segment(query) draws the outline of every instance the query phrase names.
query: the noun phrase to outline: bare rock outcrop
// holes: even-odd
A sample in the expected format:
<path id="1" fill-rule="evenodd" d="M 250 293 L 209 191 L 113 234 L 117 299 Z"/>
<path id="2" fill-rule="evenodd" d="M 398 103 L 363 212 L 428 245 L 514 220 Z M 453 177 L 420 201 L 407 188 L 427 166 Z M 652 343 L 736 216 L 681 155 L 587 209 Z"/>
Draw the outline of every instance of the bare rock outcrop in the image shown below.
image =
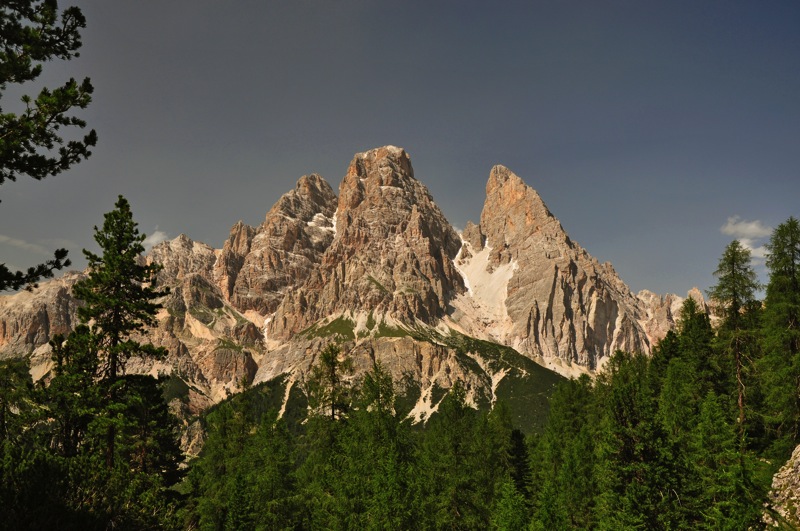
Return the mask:
<path id="1" fill-rule="evenodd" d="M 253 310 L 263 315 L 274 312 L 287 291 L 303 282 L 321 262 L 321 257 L 333 239 L 333 219 L 337 198 L 329 184 L 319 175 L 313 174 L 301 178 L 294 189 L 280 198 L 267 214 L 264 222 L 256 231 L 240 222 L 233 227 L 218 260 L 215 274 L 226 298 L 240 311 Z"/>
<path id="2" fill-rule="evenodd" d="M 162 268 L 158 275 L 159 282 L 163 285 L 169 285 L 181 280 L 189 275 L 197 274 L 208 280 L 213 282 L 213 273 L 216 260 L 216 254 L 213 248 L 203 243 L 195 241 L 182 233 L 175 239 L 163 242 L 153 247 L 147 257 L 148 262 L 160 264 Z"/>
<path id="3" fill-rule="evenodd" d="M 298 289 L 287 292 L 268 328 L 269 337 L 286 340 L 320 319 L 344 312 L 365 311 L 407 322 L 418 320 L 431 323 L 444 314 L 449 294 L 463 289 L 461 279 L 452 262 L 460 247 L 460 239 L 432 199 L 426 187 L 415 179 L 409 158 L 404 150 L 389 146 L 355 155 L 341 184 L 333 240 L 323 255 L 321 263 Z"/>
<path id="4" fill-rule="evenodd" d="M 231 228 L 229 237 L 225 242 L 214 266 L 214 276 L 226 299 L 229 300 L 234 291 L 238 276 L 250 251 L 251 245 L 256 233 L 255 228 L 245 224 L 240 220 Z"/>
<path id="5" fill-rule="evenodd" d="M 650 340 L 638 321 L 643 317 L 640 302 L 620 279 L 610 264 L 601 264 L 570 239 L 558 220 L 548 209 L 538 194 L 506 167 L 494 166 L 485 189 L 487 194 L 479 226 L 465 238 L 463 252 L 471 256 L 458 265 L 470 287 L 469 293 L 455 300 L 452 319 L 479 337 L 487 335 L 563 372 L 569 373 L 569 366 L 589 371 L 596 369 L 616 350 L 649 352 Z M 485 236 L 483 248 L 475 248 L 476 234 Z"/>
<path id="6" fill-rule="evenodd" d="M 792 456 L 774 476 L 769 497 L 769 506 L 781 517 L 781 528 L 789 527 L 795 529 L 800 529 L 800 445 L 793 452 Z M 769 515 L 765 515 L 764 522 L 775 527 L 779 527 L 777 520 Z"/>
<path id="7" fill-rule="evenodd" d="M 12 295 L 0 297 L 0 358 L 28 356 L 37 348 L 47 344 L 52 336 L 59 334 L 68 334 L 77 323 L 77 311 L 78 303 L 71 295 L 72 286 L 85 275 L 81 273 L 71 271 L 60 278 L 43 283 L 32 292 L 22 291 Z"/>

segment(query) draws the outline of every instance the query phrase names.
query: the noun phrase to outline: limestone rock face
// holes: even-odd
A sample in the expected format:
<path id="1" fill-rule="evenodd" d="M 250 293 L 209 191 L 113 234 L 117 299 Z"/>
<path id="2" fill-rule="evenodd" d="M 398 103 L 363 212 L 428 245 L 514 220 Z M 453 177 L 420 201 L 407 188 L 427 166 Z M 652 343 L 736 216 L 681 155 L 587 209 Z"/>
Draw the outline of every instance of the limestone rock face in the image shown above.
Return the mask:
<path id="1" fill-rule="evenodd" d="M 470 287 L 470 292 L 454 301 L 453 320 L 478 337 L 488 334 L 494 340 L 510 346 L 563 372 L 570 366 L 586 370 L 595 370 L 616 350 L 649 352 L 650 340 L 638 321 L 644 317 L 640 301 L 634 297 L 609 264 L 600 264 L 570 238 L 536 192 L 507 168 L 495 165 L 490 174 L 480 225 L 465 238 L 463 254 L 471 257 L 457 262 Z M 477 234 L 485 235 L 484 248 L 476 248 Z"/>
<path id="2" fill-rule="evenodd" d="M 680 320 L 680 310 L 687 297 L 694 299 L 699 310 L 709 314 L 709 308 L 701 292 L 696 286 L 688 292 L 685 298 L 674 294 L 669 294 L 661 296 L 648 290 L 642 290 L 636 296 L 642 304 L 645 317 L 640 321 L 652 345 L 654 345 L 670 331 L 675 329 Z"/>
<path id="3" fill-rule="evenodd" d="M 48 282 L 44 282 L 32 292 L 22 291 L 12 295 L 0 297 L 0 359 L 11 357 L 18 357 L 30 355 L 37 348 L 47 344 L 52 336 L 59 334 L 68 334 L 77 323 L 77 301 L 71 297 L 71 288 L 83 275 L 76 272 L 70 272 L 59 278 Z"/>
<path id="4" fill-rule="evenodd" d="M 303 282 L 319 265 L 322 255 L 333 239 L 333 218 L 337 199 L 330 185 L 317 174 L 301 177 L 294 189 L 280 198 L 267 214 L 264 222 L 256 231 L 240 222 L 232 228 L 230 238 L 226 242 L 216 266 L 217 279 L 226 298 L 241 311 L 253 310 L 263 315 L 274 312 L 288 290 Z"/>
<path id="5" fill-rule="evenodd" d="M 230 300 L 231 295 L 234 291 L 239 273 L 250 250 L 251 245 L 256 232 L 255 228 L 245 224 L 240 220 L 231 228 L 229 237 L 225 242 L 214 266 L 214 277 L 226 299 Z"/>
<path id="6" fill-rule="evenodd" d="M 269 338 L 285 340 L 322 318 L 344 312 L 367 311 L 412 323 L 416 320 L 431 323 L 444 314 L 449 295 L 463 289 L 461 279 L 452 262 L 461 245 L 459 237 L 433 201 L 426 187 L 415 179 L 408 155 L 401 148 L 385 147 L 355 155 L 341 184 L 333 239 L 323 255 L 321 263 L 298 288 L 287 292 L 268 328 Z"/>
<path id="7" fill-rule="evenodd" d="M 168 285 L 193 274 L 197 274 L 210 281 L 213 280 L 214 265 L 217 259 L 215 251 L 209 246 L 200 242 L 195 242 L 186 235 L 182 234 L 173 240 L 160 243 L 153 248 L 146 259 L 151 263 L 161 264 L 162 269 L 159 273 L 159 282 L 163 284 Z"/>
<path id="8" fill-rule="evenodd" d="M 769 504 L 784 520 L 787 525 L 795 529 L 800 528 L 800 446 L 797 446 L 788 462 L 777 472 L 773 478 L 772 486 L 769 496 Z M 764 522 L 778 528 L 778 525 L 771 516 L 765 515 Z"/>

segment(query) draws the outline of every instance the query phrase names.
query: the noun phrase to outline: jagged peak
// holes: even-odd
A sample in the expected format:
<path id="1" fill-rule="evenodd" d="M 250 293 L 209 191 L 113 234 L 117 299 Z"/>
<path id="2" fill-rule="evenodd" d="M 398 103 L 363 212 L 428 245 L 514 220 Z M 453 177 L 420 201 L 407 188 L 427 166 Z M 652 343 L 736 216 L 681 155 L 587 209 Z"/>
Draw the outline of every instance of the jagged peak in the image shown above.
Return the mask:
<path id="1" fill-rule="evenodd" d="M 486 187 L 486 197 L 480 223 L 480 230 L 492 247 L 506 245 L 512 242 L 525 240 L 535 234 L 540 234 L 552 244 L 558 241 L 571 248 L 572 243 L 558 220 L 549 210 L 537 192 L 506 166 L 496 165 L 492 168 Z M 502 254 L 502 250 L 498 247 L 498 252 Z"/>
<path id="2" fill-rule="evenodd" d="M 549 210 L 537 191 L 526 183 L 510 169 L 502 165 L 498 164 L 491 169 L 489 178 L 486 185 L 487 203 L 491 197 L 501 198 L 510 203 L 515 203 L 521 201 L 531 203 L 531 207 L 541 210 L 548 218 L 555 218 Z"/>
<path id="3" fill-rule="evenodd" d="M 361 182 L 370 179 L 378 181 L 380 186 L 399 186 L 401 180 L 414 179 L 414 173 L 408 153 L 404 149 L 393 146 L 383 146 L 364 152 L 356 154 L 349 165 L 347 173 L 340 188 L 340 195 L 343 188 L 357 188 Z"/>
<path id="4" fill-rule="evenodd" d="M 265 223 L 269 223 L 276 216 L 284 216 L 290 218 L 297 218 L 307 222 L 317 213 L 322 212 L 326 217 L 330 217 L 335 209 L 336 195 L 329 183 L 317 173 L 301 176 L 297 182 L 295 188 L 284 194 L 280 198 L 267 213 Z"/>
<path id="5" fill-rule="evenodd" d="M 297 182 L 295 188 L 296 192 L 302 195 L 309 195 L 315 192 L 327 190 L 332 190 L 332 188 L 328 182 L 320 175 L 316 173 L 302 176 Z"/>
<path id="6" fill-rule="evenodd" d="M 388 156 L 393 156 L 398 158 L 403 157 L 408 158 L 408 154 L 403 148 L 391 145 L 388 145 L 379 147 L 355 154 L 355 158 L 366 159 L 376 159 Z"/>

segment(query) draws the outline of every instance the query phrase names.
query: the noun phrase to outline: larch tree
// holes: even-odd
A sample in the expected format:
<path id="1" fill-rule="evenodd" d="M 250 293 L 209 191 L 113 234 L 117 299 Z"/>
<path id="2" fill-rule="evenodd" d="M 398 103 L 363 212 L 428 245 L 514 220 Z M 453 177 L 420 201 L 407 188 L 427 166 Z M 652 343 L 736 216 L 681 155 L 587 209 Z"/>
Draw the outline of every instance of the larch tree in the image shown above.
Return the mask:
<path id="1" fill-rule="evenodd" d="M 35 98 L 25 94 L 21 100 L 22 106 L 19 112 L 7 112 L 0 106 L 0 186 L 7 181 L 15 181 L 19 175 L 27 175 L 38 180 L 63 172 L 91 155 L 90 148 L 97 143 L 97 134 L 93 129 L 80 139 L 66 140 L 61 136 L 64 130 L 86 127 L 85 121 L 70 113 L 75 109 L 84 109 L 90 104 L 93 88 L 89 79 L 85 78 L 82 83 L 70 78 L 64 85 L 54 89 L 43 87 Z M 57 0 L 4 0 L 0 6 L 0 105 L 4 93 L 9 85 L 22 85 L 36 81 L 42 72 L 44 63 L 55 59 L 69 60 L 79 55 L 78 50 L 82 45 L 80 31 L 87 24 L 79 7 L 69 7 L 60 12 Z M 26 272 L 12 271 L 0 262 L 0 291 L 34 286 L 39 279 L 52 277 L 54 271 L 70 265 L 66 249 L 57 249 L 52 260 L 29 268 Z"/>
<path id="2" fill-rule="evenodd" d="M 753 341 L 753 335 L 746 313 L 754 307 L 756 291 L 761 287 L 751 263 L 751 252 L 738 241 L 734 240 L 725 249 L 714 274 L 718 282 L 708 290 L 708 294 L 722 314 L 722 321 L 719 332 L 719 337 L 724 352 L 732 358 L 734 366 L 737 394 L 738 420 L 740 443 L 744 445 L 745 412 L 746 390 L 744 371 Z"/>
<path id="3" fill-rule="evenodd" d="M 762 343 L 765 352 L 762 372 L 766 396 L 767 417 L 778 437 L 786 440 L 792 448 L 800 438 L 800 223 L 793 216 L 775 229 L 767 246 L 768 251 L 766 264 L 770 272 L 769 282 L 766 288 Z"/>

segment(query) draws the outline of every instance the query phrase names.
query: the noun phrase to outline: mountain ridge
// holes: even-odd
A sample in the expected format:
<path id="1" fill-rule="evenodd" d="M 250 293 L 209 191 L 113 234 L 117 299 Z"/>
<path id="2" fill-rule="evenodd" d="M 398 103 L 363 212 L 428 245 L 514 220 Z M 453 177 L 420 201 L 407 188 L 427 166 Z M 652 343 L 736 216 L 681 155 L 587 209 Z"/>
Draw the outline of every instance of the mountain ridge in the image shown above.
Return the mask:
<path id="1" fill-rule="evenodd" d="M 157 282 L 173 288 L 146 339 L 170 350 L 168 359 L 157 364 L 140 359 L 129 364 L 129 371 L 178 375 L 193 387 L 193 396 L 182 405 L 194 412 L 239 390 L 243 379 L 256 383 L 288 374 L 287 388 L 302 382 L 321 348 L 334 341 L 364 370 L 377 360 L 384 364 L 397 382 L 412 381 L 419 395 L 418 412 L 436 410 L 430 399 L 435 388 L 449 388 L 457 379 L 466 382 L 471 403 L 493 403 L 504 378 L 531 372 L 518 365 L 502 367 L 470 350 L 483 341 L 510 348 L 532 361 L 566 376 L 596 372 L 616 349 L 647 352 L 673 326 L 682 297 L 632 293 L 609 264 L 601 264 L 571 239 L 536 191 L 505 166 L 493 166 L 486 186 L 486 199 L 479 224 L 468 223 L 460 235 L 449 223 L 422 182 L 416 179 L 409 155 L 401 148 L 386 146 L 354 155 L 336 194 L 320 175 L 305 175 L 269 209 L 261 226 L 235 223 L 222 249 L 214 249 L 183 235 L 154 247 L 146 258 L 164 265 Z M 44 283 L 37 294 L 0 297 L 0 357 L 36 354 L 36 374 L 46 374 L 47 340 L 52 330 L 65 331 L 74 324 L 75 300 Z"/>

